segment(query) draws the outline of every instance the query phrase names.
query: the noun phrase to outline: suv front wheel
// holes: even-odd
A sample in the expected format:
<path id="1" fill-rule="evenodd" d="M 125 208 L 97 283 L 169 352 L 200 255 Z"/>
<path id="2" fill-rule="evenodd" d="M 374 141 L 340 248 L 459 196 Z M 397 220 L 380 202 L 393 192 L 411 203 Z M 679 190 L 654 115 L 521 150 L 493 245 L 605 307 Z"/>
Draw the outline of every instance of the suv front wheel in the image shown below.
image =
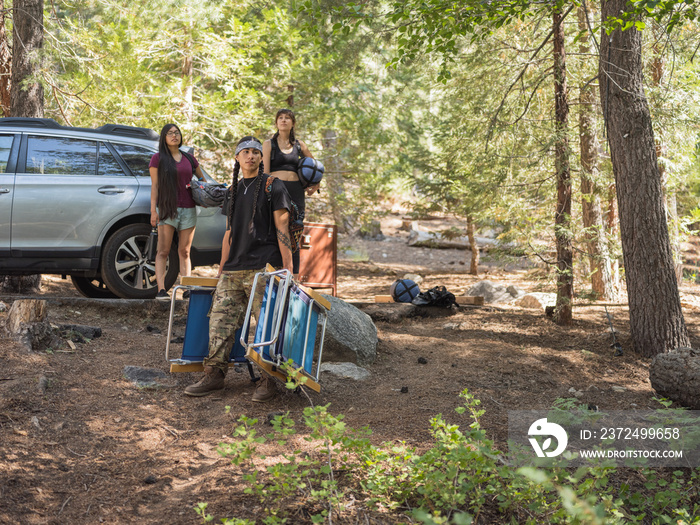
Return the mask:
<path id="1" fill-rule="evenodd" d="M 125 226 L 114 233 L 107 241 L 104 246 L 101 263 L 102 278 L 107 287 L 119 297 L 135 299 L 146 299 L 155 297 L 157 290 L 154 261 L 148 261 L 146 251 L 151 228 L 149 224 L 137 223 Z M 179 263 L 176 245 L 173 241 L 166 266 L 165 285 L 169 290 L 175 283 L 179 270 Z"/>
<path id="2" fill-rule="evenodd" d="M 72 276 L 71 279 L 75 288 L 84 296 L 90 298 L 111 298 L 109 299 L 117 298 L 117 296 L 109 290 L 105 284 L 100 278 L 96 278 L 77 276 Z"/>

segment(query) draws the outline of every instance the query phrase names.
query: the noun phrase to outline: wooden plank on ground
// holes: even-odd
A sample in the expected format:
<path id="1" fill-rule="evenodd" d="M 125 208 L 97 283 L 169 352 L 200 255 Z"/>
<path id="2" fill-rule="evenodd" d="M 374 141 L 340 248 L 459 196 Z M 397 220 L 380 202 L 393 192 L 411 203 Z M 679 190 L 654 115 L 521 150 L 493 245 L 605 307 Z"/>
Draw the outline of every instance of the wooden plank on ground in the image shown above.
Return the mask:
<path id="1" fill-rule="evenodd" d="M 393 303 L 395 302 L 392 296 L 390 295 L 375 295 L 374 298 L 374 302 L 377 303 Z"/>
<path id="2" fill-rule="evenodd" d="M 484 305 L 484 296 L 456 296 L 456 304 L 473 305 Z"/>

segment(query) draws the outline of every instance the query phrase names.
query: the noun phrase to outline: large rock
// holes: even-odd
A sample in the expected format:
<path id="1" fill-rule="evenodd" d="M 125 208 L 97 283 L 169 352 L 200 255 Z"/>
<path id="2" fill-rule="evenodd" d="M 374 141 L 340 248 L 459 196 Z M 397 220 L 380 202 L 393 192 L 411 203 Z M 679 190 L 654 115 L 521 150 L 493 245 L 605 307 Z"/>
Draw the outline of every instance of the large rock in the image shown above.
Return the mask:
<path id="1" fill-rule="evenodd" d="M 342 378 L 350 378 L 359 381 L 363 381 L 369 379 L 370 375 L 369 371 L 352 363 L 323 363 L 321 366 L 321 372 L 326 372 Z"/>
<path id="2" fill-rule="evenodd" d="M 168 388 L 174 388 L 178 383 L 168 374 L 159 369 L 139 367 L 140 366 L 125 366 L 123 370 L 123 374 L 125 378 L 134 384 L 139 388 L 151 389 Z"/>
<path id="3" fill-rule="evenodd" d="M 544 310 L 547 306 L 556 306 L 556 294 L 552 293 L 544 293 L 532 292 L 534 293 L 529 293 L 523 296 L 514 302 L 514 304 L 523 308 L 535 308 Z"/>
<path id="4" fill-rule="evenodd" d="M 469 243 L 467 237 L 462 237 L 454 239 L 445 239 L 438 233 L 432 232 L 428 232 L 412 229 L 408 238 L 408 245 L 416 247 L 424 247 L 436 249 L 469 249 Z"/>
<path id="5" fill-rule="evenodd" d="M 497 285 L 487 280 L 476 283 L 464 294 L 468 296 L 484 296 L 484 303 L 502 303 L 511 301 L 517 297 L 519 290 L 513 286 L 506 287 L 502 285 Z M 514 293 L 511 295 L 511 289 Z"/>
<path id="6" fill-rule="evenodd" d="M 700 410 L 700 351 L 682 347 L 667 353 L 658 354 L 652 361 L 649 369 L 651 386 L 657 393 L 693 410 Z"/>
<path id="7" fill-rule="evenodd" d="M 406 279 L 408 279 L 413 281 L 418 285 L 422 284 L 424 279 L 421 275 L 417 274 L 407 273 L 401 278 Z"/>
<path id="8" fill-rule="evenodd" d="M 376 350 L 378 341 L 377 330 L 370 316 L 361 311 L 357 308 L 335 297 L 324 295 L 331 303 L 331 309 L 328 316 L 323 353 L 323 361 L 352 362 L 362 366 L 372 363 L 376 358 Z"/>

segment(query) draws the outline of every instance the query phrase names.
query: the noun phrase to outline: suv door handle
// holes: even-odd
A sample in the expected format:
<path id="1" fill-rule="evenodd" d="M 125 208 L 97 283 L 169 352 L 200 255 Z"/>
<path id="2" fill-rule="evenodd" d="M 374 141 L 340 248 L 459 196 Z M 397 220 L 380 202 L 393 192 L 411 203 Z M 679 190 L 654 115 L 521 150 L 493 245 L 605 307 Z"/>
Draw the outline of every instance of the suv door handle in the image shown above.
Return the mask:
<path id="1" fill-rule="evenodd" d="M 11 190 L 7 188 L 0 188 L 0 194 L 5 194 L 10 193 Z"/>
<path id="2" fill-rule="evenodd" d="M 118 188 L 114 186 L 104 186 L 97 189 L 98 192 L 103 194 L 124 193 L 126 190 L 123 188 Z"/>

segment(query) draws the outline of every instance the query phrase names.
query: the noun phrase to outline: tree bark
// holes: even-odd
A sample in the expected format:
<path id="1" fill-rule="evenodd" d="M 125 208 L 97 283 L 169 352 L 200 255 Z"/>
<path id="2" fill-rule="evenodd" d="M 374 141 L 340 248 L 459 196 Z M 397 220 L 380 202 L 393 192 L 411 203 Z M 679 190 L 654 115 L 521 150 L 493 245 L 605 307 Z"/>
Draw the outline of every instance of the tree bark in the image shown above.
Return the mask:
<path id="1" fill-rule="evenodd" d="M 641 34 L 634 28 L 624 32 L 617 29 L 609 35 L 603 35 L 600 54 L 600 95 L 603 102 L 606 125 L 617 192 L 622 244 L 630 314 L 630 331 L 635 351 L 649 357 L 689 344 L 687 333 L 680 302 L 663 202 L 663 193 L 658 167 L 650 113 L 643 89 L 641 46 Z M 603 3 L 602 20 L 619 16 L 628 9 L 627 0 L 608 0 Z"/>
<path id="2" fill-rule="evenodd" d="M 35 77 L 38 69 L 39 53 L 43 45 L 43 0 L 15 0 L 13 9 L 14 17 L 12 67 L 11 115 L 17 117 L 44 117 L 43 86 Z"/>
<path id="3" fill-rule="evenodd" d="M 14 117 L 44 117 L 43 85 L 34 78 L 38 68 L 39 52 L 43 44 L 43 0 L 15 0 L 13 10 L 14 21 L 10 107 L 10 114 Z M 41 287 L 41 275 L 30 275 L 28 276 L 0 276 L 0 288 L 6 291 L 22 293 L 37 293 Z"/>
<path id="4" fill-rule="evenodd" d="M 620 296 L 621 290 L 620 261 L 617 254 L 613 255 L 613 246 L 615 246 L 615 252 L 617 252 L 617 243 L 620 238 L 617 205 L 617 192 L 614 180 L 607 188 L 605 195 L 606 199 L 604 218 L 608 243 L 608 250 L 611 254 L 611 265 L 613 289 L 616 296 Z"/>
<path id="5" fill-rule="evenodd" d="M 11 334 L 15 334 L 19 333 L 23 324 L 27 325 L 38 322 L 42 322 L 46 320 L 47 313 L 46 300 L 26 299 L 17 299 L 13 304 L 8 313 L 6 324 L 6 328 Z"/>
<path id="6" fill-rule="evenodd" d="M 656 147 L 660 177 L 664 194 L 664 201 L 667 220 L 669 224 L 669 232 L 676 276 L 679 283 L 682 278 L 682 259 L 680 227 L 680 221 L 678 216 L 676 195 L 673 186 L 669 184 L 670 172 L 668 168 L 669 164 L 666 160 L 668 153 L 668 147 L 664 135 L 664 130 L 657 128 Z M 663 39 L 662 30 L 656 24 L 654 34 L 656 42 L 652 48 L 654 55 L 651 65 L 652 79 L 653 84 L 657 89 L 661 88 L 661 84 L 665 74 L 665 64 L 663 53 L 658 42 Z"/>
<path id="7" fill-rule="evenodd" d="M 594 88 L 591 83 L 585 82 L 579 90 L 579 126 L 581 173 L 582 215 L 585 241 L 587 246 L 592 290 L 596 296 L 607 301 L 616 301 L 616 291 L 614 286 L 610 256 L 606 236 L 606 228 L 602 211 L 601 193 L 596 181 L 599 177 L 599 142 L 596 132 L 594 106 L 596 102 Z M 591 53 L 585 9 L 581 6 L 578 10 L 578 23 L 580 32 L 579 49 L 583 56 Z"/>
<path id="8" fill-rule="evenodd" d="M 569 108 L 568 103 L 566 72 L 566 57 L 564 43 L 564 29 L 561 11 L 557 9 L 553 14 L 554 67 L 555 89 L 555 131 L 556 135 L 555 156 L 555 164 L 557 184 L 557 203 L 555 217 L 555 233 L 557 252 L 557 299 L 554 316 L 556 324 L 567 325 L 572 324 L 573 282 L 573 257 L 571 227 L 571 187 L 569 157 L 569 147 L 567 133 Z"/>
<path id="9" fill-rule="evenodd" d="M 11 101 L 11 76 L 12 56 L 5 27 L 6 22 L 6 18 L 4 0 L 0 0 L 0 105 L 2 117 L 10 117 Z"/>
<path id="10" fill-rule="evenodd" d="M 472 275 L 478 275 L 478 266 L 480 257 L 479 248 L 476 241 L 475 234 L 475 227 L 473 218 L 470 214 L 467 218 L 467 233 L 471 254 L 471 258 L 469 274 Z"/>

